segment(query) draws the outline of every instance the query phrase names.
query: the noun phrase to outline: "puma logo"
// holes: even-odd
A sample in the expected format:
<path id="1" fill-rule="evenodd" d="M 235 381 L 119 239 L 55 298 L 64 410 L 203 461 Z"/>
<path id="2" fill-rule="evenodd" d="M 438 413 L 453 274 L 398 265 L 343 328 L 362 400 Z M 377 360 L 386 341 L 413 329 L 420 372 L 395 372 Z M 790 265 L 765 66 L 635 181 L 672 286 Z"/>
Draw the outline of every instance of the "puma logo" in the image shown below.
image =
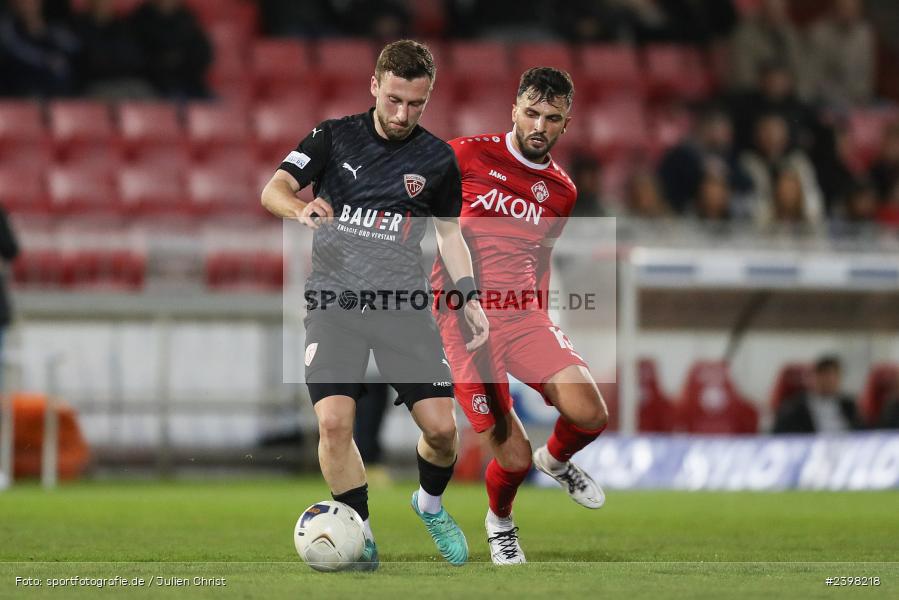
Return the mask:
<path id="1" fill-rule="evenodd" d="M 349 163 L 345 162 L 344 162 L 342 166 L 344 168 L 351 172 L 353 175 L 355 181 L 357 178 L 357 171 L 362 168 L 363 165 L 360 165 L 354 169 L 354 168 L 349 165 Z"/>
<path id="2" fill-rule="evenodd" d="M 314 127 L 312 131 L 312 139 L 313 137 L 313 140 L 317 133 L 321 132 L 322 130 L 319 129 Z"/>

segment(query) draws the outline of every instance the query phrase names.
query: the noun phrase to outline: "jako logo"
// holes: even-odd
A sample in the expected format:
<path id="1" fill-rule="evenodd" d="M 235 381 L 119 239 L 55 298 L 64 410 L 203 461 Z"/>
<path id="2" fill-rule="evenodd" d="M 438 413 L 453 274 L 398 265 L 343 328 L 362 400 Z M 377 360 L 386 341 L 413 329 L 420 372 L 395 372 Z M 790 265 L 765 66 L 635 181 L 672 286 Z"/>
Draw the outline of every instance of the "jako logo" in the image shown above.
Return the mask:
<path id="1" fill-rule="evenodd" d="M 339 222 L 369 228 L 398 232 L 400 224 L 403 219 L 403 215 L 398 213 L 393 213 L 389 211 L 380 211 L 373 209 L 367 209 L 357 208 L 354 210 L 350 205 L 344 204 L 339 218 Z"/>
<path id="2" fill-rule="evenodd" d="M 506 215 L 510 215 L 514 218 L 519 219 L 523 219 L 536 225 L 538 224 L 544 210 L 543 207 L 538 206 L 521 198 L 514 198 L 510 195 L 506 195 L 494 188 L 490 190 L 487 194 L 479 195 L 476 202 L 472 206 L 472 208 L 482 205 L 485 210 L 489 210 Z"/>
<path id="3" fill-rule="evenodd" d="M 495 170 L 491 169 L 489 173 L 489 175 L 496 178 L 501 180 L 502 181 L 507 181 L 507 176 L 504 175 L 500 173 Z"/>

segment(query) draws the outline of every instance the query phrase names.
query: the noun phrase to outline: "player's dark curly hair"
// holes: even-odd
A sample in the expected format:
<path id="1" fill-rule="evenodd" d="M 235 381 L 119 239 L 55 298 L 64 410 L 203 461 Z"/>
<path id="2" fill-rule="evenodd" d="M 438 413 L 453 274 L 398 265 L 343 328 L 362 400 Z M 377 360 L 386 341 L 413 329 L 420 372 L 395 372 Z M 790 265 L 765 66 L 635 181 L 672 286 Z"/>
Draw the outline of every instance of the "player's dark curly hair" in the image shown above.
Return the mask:
<path id="1" fill-rule="evenodd" d="M 380 83 L 383 74 L 389 72 L 399 77 L 409 80 L 427 76 L 432 82 L 436 76 L 436 68 L 432 53 L 427 46 L 412 40 L 400 40 L 386 45 L 379 54 L 375 69 L 375 75 Z"/>
<path id="2" fill-rule="evenodd" d="M 546 101 L 552 104 L 559 98 L 564 98 L 568 106 L 572 104 L 574 92 L 574 85 L 570 75 L 564 71 L 550 67 L 534 67 L 524 72 L 520 79 L 517 97 L 527 94 L 528 98 L 536 102 Z"/>

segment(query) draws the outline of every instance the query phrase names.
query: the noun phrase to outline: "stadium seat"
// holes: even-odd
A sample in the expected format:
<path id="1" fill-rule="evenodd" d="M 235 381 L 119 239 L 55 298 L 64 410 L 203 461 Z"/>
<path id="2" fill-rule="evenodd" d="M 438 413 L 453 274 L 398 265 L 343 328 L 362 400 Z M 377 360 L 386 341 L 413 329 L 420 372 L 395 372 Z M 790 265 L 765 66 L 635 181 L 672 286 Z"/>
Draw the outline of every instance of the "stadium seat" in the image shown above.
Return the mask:
<path id="1" fill-rule="evenodd" d="M 254 44 L 250 58 L 250 67 L 256 90 L 256 97 L 266 99 L 279 99 L 285 91 L 306 88 L 310 90 L 317 90 L 317 77 L 311 59 L 311 50 L 307 44 L 299 40 L 277 39 L 261 39 Z"/>
<path id="2" fill-rule="evenodd" d="M 128 249 L 82 249 L 64 255 L 64 267 L 63 284 L 69 288 L 122 290 L 137 291 L 143 286 L 145 277 L 145 257 Z"/>
<path id="3" fill-rule="evenodd" d="M 511 68 L 507 46 L 499 42 L 467 42 L 454 42 L 449 48 L 449 68 L 440 73 L 452 82 L 455 99 L 462 101 L 477 101 L 482 98 L 481 87 L 485 84 L 507 90 L 507 98 L 513 99 L 520 73 L 514 73 Z"/>
<path id="4" fill-rule="evenodd" d="M 735 434 L 740 433 L 757 433 L 758 415 L 756 409 L 738 393 L 730 377 L 728 365 L 720 361 L 698 361 L 692 365 L 688 373 L 678 409 L 680 423 L 688 432 L 701 433 Z"/>
<path id="5" fill-rule="evenodd" d="M 213 24 L 209 31 L 210 39 L 214 53 L 214 61 L 208 73 L 207 78 L 211 88 L 217 96 L 227 101 L 237 103 L 248 103 L 251 99 L 254 91 L 252 78 L 247 76 L 248 62 L 249 58 L 247 54 L 248 38 L 244 26 L 226 21 Z"/>
<path id="6" fill-rule="evenodd" d="M 76 100 L 52 101 L 48 109 L 50 129 L 57 157 L 65 162 L 74 163 L 94 162 L 107 164 L 118 161 L 120 157 L 119 139 L 108 105 L 100 102 Z"/>
<path id="7" fill-rule="evenodd" d="M 12 265 L 12 280 L 14 285 L 18 287 L 37 288 L 56 288 L 61 286 L 63 282 L 65 269 L 63 257 L 59 250 L 50 248 L 34 249 L 27 247 L 23 247 L 19 255 Z"/>
<path id="8" fill-rule="evenodd" d="M 436 93 L 432 93 L 420 122 L 422 126 L 438 137 L 444 140 L 450 140 L 459 134 L 455 131 L 453 114 L 454 104 L 449 94 Z"/>
<path id="9" fill-rule="evenodd" d="M 374 71 L 374 65 L 376 57 L 374 48 L 370 42 L 356 39 L 323 39 L 317 42 L 316 51 L 319 69 L 323 78 L 322 90 L 327 99 L 335 99 L 346 93 L 352 93 L 358 89 L 368 90 L 370 79 Z"/>
<path id="10" fill-rule="evenodd" d="M 811 365 L 804 363 L 788 363 L 782 366 L 777 376 L 770 395 L 769 405 L 772 410 L 776 412 L 784 400 L 802 392 L 808 389 L 810 385 L 813 372 Z"/>
<path id="11" fill-rule="evenodd" d="M 183 172 L 179 169 L 166 171 L 154 166 L 141 166 L 124 168 L 118 175 L 118 187 L 123 209 L 130 215 L 188 214 L 191 209 L 183 183 Z"/>
<path id="12" fill-rule="evenodd" d="M 892 395 L 899 395 L 899 364 L 889 363 L 884 363 L 873 366 L 870 370 L 860 400 L 861 417 L 868 426 L 875 426 L 880 422 L 885 401 Z"/>
<path id="13" fill-rule="evenodd" d="M 511 129 L 511 99 L 508 104 L 501 104 L 494 102 L 489 104 L 475 103 L 464 104 L 458 107 L 455 112 L 455 130 L 458 136 L 473 136 L 485 133 L 503 134 Z"/>
<path id="14" fill-rule="evenodd" d="M 44 183 L 44 169 L 40 166 L 7 166 L 0 166 L 0 202 L 9 213 L 36 215 L 47 215 L 50 209 Z"/>
<path id="15" fill-rule="evenodd" d="M 33 164 L 37 162 L 43 165 L 48 163 L 51 158 L 52 149 L 49 136 L 44 124 L 43 115 L 39 104 L 32 101 L 1 101 L 0 106 L 0 163 L 6 166 L 10 166 L 14 164 Z"/>
<path id="16" fill-rule="evenodd" d="M 590 45 L 582 47 L 577 56 L 580 65 L 579 80 L 575 82 L 577 86 L 584 88 L 585 93 L 580 97 L 606 97 L 624 94 L 631 96 L 643 94 L 644 88 L 637 55 L 632 47 L 625 45 Z"/>
<path id="17" fill-rule="evenodd" d="M 148 158 L 179 151 L 185 144 L 185 137 L 180 122 L 177 107 L 173 103 L 125 102 L 118 106 L 118 116 L 119 130 L 125 153 L 130 161 L 141 162 Z"/>
<path id="18" fill-rule="evenodd" d="M 188 106 L 186 116 L 187 133 L 193 155 L 200 160 L 213 160 L 217 157 L 239 151 L 245 151 L 251 140 L 246 112 L 237 107 L 223 104 L 196 102 Z"/>
<path id="19" fill-rule="evenodd" d="M 879 151 L 883 137 L 883 133 L 890 124 L 899 121 L 899 109 L 876 107 L 874 108 L 859 108 L 851 110 L 848 116 L 849 142 L 852 154 L 860 161 L 864 168 L 868 167 Z"/>
<path id="20" fill-rule="evenodd" d="M 111 170 L 100 166 L 81 165 L 76 167 L 68 166 L 53 167 L 47 174 L 47 185 L 52 209 L 55 214 L 76 215 L 87 215 L 101 217 L 120 215 L 120 207 L 117 201 L 117 195 Z"/>
<path id="21" fill-rule="evenodd" d="M 575 67 L 574 56 L 570 46 L 562 43 L 538 43 L 530 44 L 526 43 L 515 46 L 512 51 L 512 73 L 517 76 L 530 68 L 540 66 L 548 66 L 567 71 L 570 75 L 574 73 Z"/>
<path id="22" fill-rule="evenodd" d="M 638 416 L 638 426 L 640 432 L 670 432 L 677 428 L 677 414 L 675 406 L 662 391 L 659 383 L 655 361 L 648 358 L 641 358 L 637 365 L 639 403 Z"/>
<path id="23" fill-rule="evenodd" d="M 222 167 L 214 166 L 195 168 L 189 172 L 187 181 L 188 193 L 192 209 L 199 214 L 222 217 L 234 216 L 244 219 L 249 217 L 262 219 L 267 213 L 260 203 L 260 193 L 249 169 Z M 273 173 L 277 165 L 271 169 Z"/>
<path id="24" fill-rule="evenodd" d="M 632 156 L 648 148 L 649 144 L 649 133 L 647 120 L 641 104 L 635 101 L 626 101 L 618 99 L 586 108 L 584 118 L 587 138 L 590 144 L 603 159 L 613 159 L 619 157 Z"/>
<path id="25" fill-rule="evenodd" d="M 671 44 L 661 44 L 647 47 L 643 54 L 648 92 L 653 98 L 676 98 L 688 100 L 698 100 L 707 97 L 711 90 L 711 77 L 705 65 L 702 55 L 694 48 Z"/>
<path id="26" fill-rule="evenodd" d="M 258 159 L 269 163 L 273 168 L 308 135 L 317 122 L 314 115 L 310 115 L 308 110 L 316 104 L 311 96 L 304 98 L 296 94 L 277 102 L 265 103 L 255 106 L 252 115 L 252 123 Z"/>
<path id="27" fill-rule="evenodd" d="M 230 250 L 224 250 L 211 253 L 207 256 L 205 269 L 207 288 L 219 291 L 268 291 L 281 290 L 283 283 L 283 258 L 281 254 L 273 251 L 257 250 L 244 251 Z"/>

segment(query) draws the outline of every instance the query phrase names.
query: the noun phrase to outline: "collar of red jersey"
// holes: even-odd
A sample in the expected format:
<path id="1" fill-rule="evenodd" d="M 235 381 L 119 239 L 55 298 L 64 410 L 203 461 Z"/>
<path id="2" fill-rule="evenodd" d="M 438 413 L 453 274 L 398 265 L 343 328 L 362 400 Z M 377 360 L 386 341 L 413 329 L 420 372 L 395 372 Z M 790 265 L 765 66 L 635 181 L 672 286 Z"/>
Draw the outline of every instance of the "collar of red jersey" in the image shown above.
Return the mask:
<path id="1" fill-rule="evenodd" d="M 506 146 L 510 153 L 520 162 L 524 165 L 537 170 L 543 170 L 549 167 L 552 162 L 551 158 L 544 163 L 534 163 L 526 158 L 515 148 L 512 137 L 513 133 L 514 132 L 510 131 L 506 133 L 505 138 Z"/>

